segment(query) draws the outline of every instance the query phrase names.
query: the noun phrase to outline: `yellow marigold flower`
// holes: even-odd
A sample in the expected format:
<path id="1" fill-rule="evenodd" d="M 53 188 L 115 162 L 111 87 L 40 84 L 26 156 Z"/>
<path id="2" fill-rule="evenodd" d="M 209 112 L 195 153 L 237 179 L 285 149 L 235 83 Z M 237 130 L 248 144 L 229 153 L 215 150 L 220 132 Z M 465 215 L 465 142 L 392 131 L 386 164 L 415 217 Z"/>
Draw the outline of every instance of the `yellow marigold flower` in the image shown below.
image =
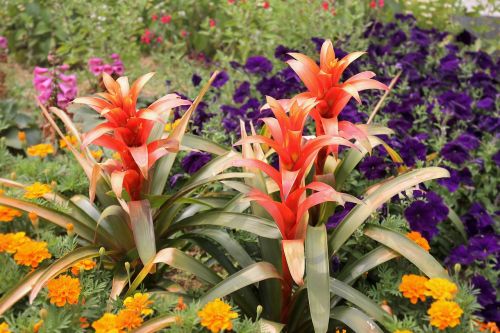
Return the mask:
<path id="1" fill-rule="evenodd" d="M 60 307 L 64 306 L 66 303 L 71 304 L 77 304 L 80 295 L 81 289 L 80 282 L 78 278 L 73 278 L 67 275 L 60 275 L 59 277 L 48 282 L 47 286 L 49 293 L 50 303 Z"/>
<path id="2" fill-rule="evenodd" d="M 99 160 L 101 159 L 103 155 L 103 151 L 99 149 L 97 150 L 91 150 L 90 152 L 93 157 L 95 160 Z"/>
<path id="3" fill-rule="evenodd" d="M 425 277 L 412 274 L 408 275 L 404 275 L 402 278 L 402 281 L 399 287 L 399 291 L 402 292 L 404 297 L 410 299 L 411 304 L 417 304 L 418 300 L 425 301 L 426 297 L 425 298 L 425 293 L 426 289 L 425 284 L 428 279 Z"/>
<path id="4" fill-rule="evenodd" d="M 231 310 L 231 306 L 218 298 L 206 304 L 201 311 L 198 312 L 198 316 L 201 320 L 201 325 L 207 328 L 213 333 L 217 333 L 223 330 L 232 330 L 232 320 L 238 317 L 237 313 Z"/>
<path id="5" fill-rule="evenodd" d="M 101 318 L 96 321 L 92 323 L 92 327 L 95 329 L 95 333 L 123 333 L 124 331 L 118 327 L 117 319 L 117 315 L 109 313 L 105 313 Z"/>
<path id="6" fill-rule="evenodd" d="M 153 309 L 150 309 L 150 305 L 154 302 L 149 300 L 149 296 L 146 294 L 140 293 L 136 293 L 132 296 L 128 297 L 124 300 L 124 305 L 126 309 L 130 310 L 135 311 L 139 314 L 145 315 L 145 316 L 149 315 L 153 313 Z"/>
<path id="7" fill-rule="evenodd" d="M 38 333 L 40 329 L 44 322 L 43 320 L 39 320 L 33 327 L 33 331 L 34 333 Z"/>
<path id="8" fill-rule="evenodd" d="M 77 147 L 78 145 L 78 138 L 77 140 L 76 136 L 70 136 L 66 135 L 65 138 L 66 140 L 70 142 L 70 143 L 73 147 Z M 65 140 L 61 139 L 59 141 L 59 147 L 63 149 L 68 147 Z"/>
<path id="9" fill-rule="evenodd" d="M 345 333 L 348 332 L 344 329 L 341 330 L 337 329 L 336 329 L 335 333 Z"/>
<path id="10" fill-rule="evenodd" d="M 0 253 L 4 252 L 9 253 L 11 254 L 16 252 L 18 248 L 31 240 L 30 238 L 25 236 L 25 232 L 17 232 L 19 233 L 14 233 L 0 234 Z"/>
<path id="11" fill-rule="evenodd" d="M 52 145 L 50 144 L 39 144 L 29 147 L 28 146 L 27 153 L 29 156 L 45 158 L 46 157 L 50 154 L 54 154 L 54 149 Z"/>
<path id="12" fill-rule="evenodd" d="M 413 231 L 406 234 L 406 237 L 410 239 L 425 250 L 428 251 L 430 250 L 430 247 L 428 242 L 420 233 L 416 231 Z"/>
<path id="13" fill-rule="evenodd" d="M 18 134 L 17 135 L 20 142 L 25 142 L 26 140 L 26 133 L 23 131 L 18 131 Z"/>
<path id="14" fill-rule="evenodd" d="M 428 310 L 427 313 L 430 317 L 430 321 L 431 325 L 437 327 L 441 330 L 443 330 L 448 327 L 452 328 L 456 326 L 460 323 L 460 318 L 463 313 L 463 311 L 460 307 L 456 302 L 443 300 L 439 300 L 434 302 Z"/>
<path id="15" fill-rule="evenodd" d="M 0 333 L 11 333 L 10 328 L 9 330 L 9 325 L 7 323 L 3 322 L 4 323 L 0 323 Z"/>
<path id="16" fill-rule="evenodd" d="M 442 278 L 432 278 L 425 283 L 426 289 L 425 295 L 430 296 L 437 300 L 449 300 L 453 299 L 458 290 L 456 284 L 446 279 Z"/>
<path id="17" fill-rule="evenodd" d="M 164 130 L 168 132 L 169 132 L 175 129 L 179 124 L 181 119 L 180 118 L 176 120 L 172 123 L 167 123 L 165 126 Z"/>
<path id="18" fill-rule="evenodd" d="M 413 333 L 409 330 L 405 330 L 407 329 L 403 330 L 397 330 L 393 332 L 395 333 Z"/>
<path id="19" fill-rule="evenodd" d="M 119 153 L 117 152 L 116 152 L 112 154 L 112 159 L 117 160 L 117 161 L 121 160 L 121 157 Z"/>
<path id="20" fill-rule="evenodd" d="M 18 210 L 8 207 L 0 205 L 0 222 L 11 222 L 14 218 L 23 216 L 22 215 L 22 213 Z"/>
<path id="21" fill-rule="evenodd" d="M 42 197 L 46 194 L 51 192 L 52 189 L 50 185 L 46 184 L 43 184 L 39 182 L 35 182 L 34 184 L 24 187 L 25 191 L 24 198 L 30 199 L 34 199 Z"/>
<path id="22" fill-rule="evenodd" d="M 75 264 L 71 269 L 71 273 L 74 275 L 79 275 L 81 269 L 86 270 L 84 271 L 92 270 L 96 265 L 96 264 L 93 260 L 89 259 L 85 259 Z"/>
<path id="23" fill-rule="evenodd" d="M 18 265 L 22 265 L 29 266 L 36 269 L 43 260 L 51 258 L 51 255 L 47 248 L 47 242 L 40 242 L 32 240 L 28 240 L 28 241 L 17 247 L 17 250 L 14 256 L 14 259 Z"/>
<path id="24" fill-rule="evenodd" d="M 135 328 L 140 327 L 143 322 L 143 318 L 140 315 L 140 314 L 133 310 L 125 309 L 119 312 L 116 319 L 117 323 L 117 327 L 124 329 L 131 330 Z"/>

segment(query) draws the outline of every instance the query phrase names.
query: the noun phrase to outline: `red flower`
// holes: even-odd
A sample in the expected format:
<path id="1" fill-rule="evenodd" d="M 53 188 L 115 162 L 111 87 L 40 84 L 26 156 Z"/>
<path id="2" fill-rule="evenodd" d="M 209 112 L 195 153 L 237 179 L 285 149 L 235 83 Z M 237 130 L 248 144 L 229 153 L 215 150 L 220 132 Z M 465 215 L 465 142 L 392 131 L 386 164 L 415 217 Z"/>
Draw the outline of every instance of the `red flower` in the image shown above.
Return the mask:
<path id="1" fill-rule="evenodd" d="M 180 34 L 182 37 L 186 37 L 188 33 L 186 32 L 188 31 L 182 30 L 181 30 Z"/>
<path id="2" fill-rule="evenodd" d="M 268 1 L 264 1 L 262 5 L 263 8 L 266 9 L 270 8 L 270 3 Z"/>
<path id="3" fill-rule="evenodd" d="M 151 42 L 152 34 L 150 30 L 146 28 L 142 36 L 141 37 L 141 42 L 145 44 L 150 44 Z"/>
<path id="4" fill-rule="evenodd" d="M 235 0 L 228 0 L 227 3 L 231 5 L 235 3 Z"/>
<path id="5" fill-rule="evenodd" d="M 163 40 L 161 36 L 158 36 L 156 39 L 157 43 L 162 43 Z"/>
<path id="6" fill-rule="evenodd" d="M 347 121 L 338 121 L 337 117 L 353 96 L 358 103 L 362 103 L 358 91 L 369 89 L 377 89 L 388 90 L 387 86 L 373 79 L 376 74 L 370 71 L 361 72 L 342 82 L 341 79 L 345 69 L 354 61 L 366 52 L 354 52 L 341 59 L 337 59 L 331 41 L 327 40 L 323 44 L 320 55 L 320 65 L 318 66 L 314 60 L 300 53 L 289 53 L 295 59 L 287 61 L 305 85 L 308 91 L 297 96 L 299 100 L 314 98 L 318 103 L 311 115 L 315 119 L 317 136 L 326 134 L 335 136 L 339 135 L 349 140 L 354 138 L 366 147 L 369 152 L 371 150 L 365 128 L 361 125 L 355 125 Z M 338 146 L 334 145 L 328 148 L 328 152 L 337 152 Z M 321 172 L 321 158 L 318 166 Z"/>
<path id="7" fill-rule="evenodd" d="M 163 24 L 167 24 L 170 23 L 172 19 L 171 15 L 163 15 L 160 20 L 161 20 L 162 25 Z"/>
<path id="8" fill-rule="evenodd" d="M 323 1 L 322 4 L 322 8 L 326 11 L 328 11 L 329 7 L 329 3 L 327 1 Z"/>
<path id="9" fill-rule="evenodd" d="M 151 18 L 153 22 L 156 21 L 157 21 L 158 17 L 156 14 L 153 14 Z"/>
<path id="10" fill-rule="evenodd" d="M 372 0 L 370 3 L 370 7 L 372 8 L 376 8 L 377 5 L 375 0 Z"/>
<path id="11" fill-rule="evenodd" d="M 144 109 L 137 109 L 137 99 L 142 88 L 154 73 L 150 73 L 141 77 L 130 86 L 126 77 L 121 77 L 115 81 L 112 77 L 103 72 L 103 82 L 107 91 L 99 94 L 95 97 L 84 97 L 75 99 L 74 103 L 86 104 L 99 113 L 106 121 L 87 133 L 82 143 L 82 147 L 92 144 L 116 151 L 121 156 L 121 161 L 111 160 L 104 163 L 103 167 L 111 176 L 112 189 L 119 199 L 122 195 L 122 187 L 124 187 L 132 200 L 139 200 L 143 182 L 148 179 L 148 171 L 158 159 L 173 151 L 178 151 L 179 142 L 174 137 L 148 142 L 150 134 L 156 122 L 162 122 L 162 114 L 171 109 L 183 105 L 191 105 L 189 101 L 180 99 L 177 94 L 169 94 L 161 98 Z"/>
<path id="12" fill-rule="evenodd" d="M 211 18 L 210 20 L 209 18 L 209 25 L 212 29 L 213 28 L 216 26 L 216 22 L 215 20 Z"/>

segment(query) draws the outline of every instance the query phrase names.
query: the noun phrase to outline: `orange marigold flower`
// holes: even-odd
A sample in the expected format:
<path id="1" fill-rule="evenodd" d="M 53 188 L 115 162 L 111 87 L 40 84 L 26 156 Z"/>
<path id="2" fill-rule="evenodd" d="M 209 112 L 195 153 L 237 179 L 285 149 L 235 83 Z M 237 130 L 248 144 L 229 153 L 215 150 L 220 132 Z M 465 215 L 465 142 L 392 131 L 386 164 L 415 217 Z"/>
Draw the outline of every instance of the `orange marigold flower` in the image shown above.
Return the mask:
<path id="1" fill-rule="evenodd" d="M 449 300 L 453 299 L 458 290 L 456 284 L 446 279 L 442 278 L 432 278 L 425 283 L 426 290 L 425 293 L 426 296 L 430 296 L 437 300 Z"/>
<path id="2" fill-rule="evenodd" d="M 427 313 L 430 317 L 430 324 L 442 330 L 448 327 L 452 328 L 456 326 L 460 323 L 460 318 L 463 313 L 463 311 L 460 307 L 456 302 L 443 300 L 439 300 L 434 302 L 428 310 Z"/>
<path id="3" fill-rule="evenodd" d="M 66 140 L 70 142 L 70 143 L 73 147 L 77 147 L 79 142 L 76 136 L 67 136 L 66 134 L 65 138 Z M 65 140 L 61 139 L 59 141 L 59 147 L 63 149 L 68 147 Z"/>
<path id="4" fill-rule="evenodd" d="M 25 232 L 17 232 L 19 233 L 14 233 L 0 234 L 0 253 L 4 252 L 9 253 L 15 253 L 19 247 L 26 243 L 27 242 L 31 239 L 25 236 Z"/>
<path id="5" fill-rule="evenodd" d="M 96 321 L 92 323 L 92 327 L 95 329 L 95 333 L 124 333 L 124 331 L 123 330 L 119 328 L 117 321 L 117 315 L 109 313 L 105 313 L 101 318 Z"/>
<path id="6" fill-rule="evenodd" d="M 6 192 L 4 190 L 0 188 L 0 196 L 4 194 Z"/>
<path id="7" fill-rule="evenodd" d="M 32 146 L 28 147 L 27 152 L 29 156 L 45 158 L 46 157 L 50 154 L 54 154 L 54 149 L 52 145 L 50 144 L 39 144 Z"/>
<path id="8" fill-rule="evenodd" d="M 79 320 L 81 329 L 82 328 L 87 328 L 91 325 L 88 323 L 88 319 L 85 317 L 80 317 Z"/>
<path id="9" fill-rule="evenodd" d="M 34 333 L 38 333 L 40 329 L 44 322 L 43 320 L 39 320 L 33 327 L 33 331 Z"/>
<path id="10" fill-rule="evenodd" d="M 118 328 L 124 329 L 131 330 L 138 327 L 143 323 L 143 319 L 138 312 L 134 311 L 135 310 L 124 309 L 119 312 L 116 319 L 117 325 Z"/>
<path id="11" fill-rule="evenodd" d="M 428 241 L 422 236 L 420 232 L 414 231 L 413 231 L 406 234 L 406 237 L 410 239 L 425 250 L 429 252 L 430 248 Z"/>
<path id="12" fill-rule="evenodd" d="M 23 216 L 22 215 L 22 213 L 18 210 L 8 207 L 0 205 L 0 222 L 11 222 L 14 218 Z"/>
<path id="13" fill-rule="evenodd" d="M 425 301 L 426 297 L 425 296 L 425 292 L 426 290 L 425 283 L 429 280 L 425 277 L 412 274 L 408 275 L 404 275 L 402 278 L 402 281 L 399 287 L 399 291 L 402 292 L 404 297 L 410 299 L 411 304 L 417 304 L 418 300 Z"/>
<path id="14" fill-rule="evenodd" d="M 38 222 L 38 218 L 39 219 L 37 214 L 33 212 L 29 212 L 28 215 L 28 217 L 33 224 L 35 224 Z"/>
<path id="15" fill-rule="evenodd" d="M 17 264 L 22 265 L 29 266 L 36 269 L 43 260 L 51 258 L 51 255 L 47 248 L 47 242 L 40 242 L 32 240 L 28 240 L 21 245 L 17 247 L 17 250 L 14 256 L 14 260 L 15 260 Z"/>
<path id="16" fill-rule="evenodd" d="M 18 137 L 19 141 L 24 142 L 26 141 L 26 133 L 23 131 L 19 131 L 18 133 Z"/>
<path id="17" fill-rule="evenodd" d="M 175 309 L 181 311 L 185 310 L 187 309 L 187 305 L 184 303 L 182 295 L 181 297 L 178 297 L 177 305 L 176 305 Z"/>
<path id="18" fill-rule="evenodd" d="M 479 331 L 482 332 L 496 333 L 500 333 L 500 330 L 495 322 L 491 322 L 485 323 L 478 322 L 479 326 Z"/>
<path id="19" fill-rule="evenodd" d="M 51 192 L 52 189 L 50 185 L 46 184 L 43 184 L 39 182 L 35 182 L 34 184 L 24 187 L 25 191 L 24 198 L 30 199 L 34 199 L 42 197 L 46 194 Z"/>
<path id="20" fill-rule="evenodd" d="M 73 278 L 67 275 L 62 275 L 57 278 L 52 280 L 47 284 L 49 293 L 50 303 L 54 304 L 59 307 L 63 307 L 66 303 L 71 304 L 77 304 L 80 295 L 81 289 L 80 282 L 78 278 Z"/>
<path id="21" fill-rule="evenodd" d="M 128 297 L 124 300 L 124 305 L 126 309 L 134 311 L 138 313 L 146 316 L 152 314 L 153 310 L 149 307 L 154 302 L 149 300 L 149 296 L 146 294 L 140 293 L 136 293 L 132 296 Z"/>
<path id="22" fill-rule="evenodd" d="M 4 323 L 0 323 L 0 333 L 11 333 L 10 328 L 9 330 L 9 325 L 7 323 L 3 322 Z"/>
<path id="23" fill-rule="evenodd" d="M 74 275 L 79 275 L 79 274 L 81 270 L 82 269 L 86 271 L 91 270 L 96 266 L 96 263 L 91 259 L 85 259 L 75 264 L 71 269 L 71 273 Z"/>
<path id="24" fill-rule="evenodd" d="M 217 333 L 223 330 L 232 330 L 232 319 L 236 319 L 238 316 L 237 312 L 231 311 L 230 305 L 218 298 L 206 304 L 201 311 L 198 312 L 198 316 L 201 320 L 201 325 L 207 328 L 213 333 Z"/>

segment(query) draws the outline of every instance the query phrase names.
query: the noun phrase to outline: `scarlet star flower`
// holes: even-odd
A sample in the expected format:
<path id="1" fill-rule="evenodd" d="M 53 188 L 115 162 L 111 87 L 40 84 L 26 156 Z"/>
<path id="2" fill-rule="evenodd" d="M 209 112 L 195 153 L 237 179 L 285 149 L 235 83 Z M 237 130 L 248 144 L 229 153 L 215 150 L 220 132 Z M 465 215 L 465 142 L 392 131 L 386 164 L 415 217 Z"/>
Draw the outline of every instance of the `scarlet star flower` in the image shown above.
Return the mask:
<path id="1" fill-rule="evenodd" d="M 320 66 L 314 60 L 300 53 L 289 53 L 294 59 L 287 62 L 300 78 L 309 91 L 302 93 L 297 96 L 299 100 L 315 98 L 318 103 L 310 115 L 315 119 L 317 136 L 325 134 L 340 136 L 347 139 L 356 139 L 366 143 L 367 139 L 366 126 L 358 126 L 346 121 L 338 121 L 337 117 L 350 100 L 351 98 L 355 98 L 357 102 L 361 103 L 359 91 L 370 89 L 377 89 L 388 90 L 387 86 L 373 79 L 375 73 L 368 71 L 359 73 L 342 82 L 341 79 L 344 72 L 350 64 L 366 52 L 353 52 L 340 59 L 336 58 L 331 40 L 326 40 L 322 46 L 320 54 Z M 332 152 L 337 153 L 338 146 L 331 145 L 326 153 Z M 320 159 L 320 164 L 327 157 L 323 155 Z M 318 169 L 321 171 L 321 164 Z"/>
<path id="2" fill-rule="evenodd" d="M 127 77 L 120 77 L 116 81 L 109 75 L 103 72 L 103 81 L 107 92 L 97 94 L 97 97 L 84 97 L 75 99 L 74 103 L 87 104 L 107 120 L 87 133 L 82 143 L 83 147 L 94 144 L 116 151 L 120 156 L 121 161 L 108 161 L 103 166 L 111 176 L 112 188 L 120 198 L 122 186 L 126 189 L 132 200 L 140 200 L 140 191 L 143 181 L 148 179 L 148 171 L 158 159 L 169 153 L 178 150 L 179 142 L 174 138 L 169 137 L 165 139 L 147 142 L 151 132 L 156 122 L 163 122 L 162 115 L 173 108 L 184 105 L 190 105 L 191 102 L 181 99 L 177 94 L 169 94 L 159 99 L 144 109 L 137 109 L 137 99 L 141 90 L 154 73 L 150 73 L 140 77 L 130 88 Z"/>

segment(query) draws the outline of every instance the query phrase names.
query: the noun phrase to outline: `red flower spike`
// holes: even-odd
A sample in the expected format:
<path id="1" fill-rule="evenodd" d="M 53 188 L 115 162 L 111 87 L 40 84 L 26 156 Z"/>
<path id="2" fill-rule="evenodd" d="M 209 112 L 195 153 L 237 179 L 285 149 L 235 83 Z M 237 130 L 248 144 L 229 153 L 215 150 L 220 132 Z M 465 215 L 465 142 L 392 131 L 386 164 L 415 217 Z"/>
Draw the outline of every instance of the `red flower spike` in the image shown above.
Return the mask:
<path id="1" fill-rule="evenodd" d="M 116 80 L 107 74 L 103 72 L 103 82 L 106 88 L 107 92 L 97 94 L 97 97 L 84 97 L 75 99 L 73 103 L 87 104 L 107 120 L 96 127 L 85 135 L 82 144 L 83 148 L 90 144 L 98 145 L 118 152 L 121 158 L 121 162 L 108 163 L 102 167 L 111 175 L 114 193 L 120 198 L 123 186 L 132 200 L 140 200 L 140 191 L 143 181 L 148 179 L 148 171 L 158 159 L 167 154 L 178 150 L 179 144 L 174 135 L 166 139 L 148 142 L 149 137 L 156 122 L 163 123 L 166 116 L 166 112 L 173 108 L 184 105 L 190 105 L 191 102 L 181 99 L 175 94 L 166 95 L 144 109 L 136 109 L 137 100 L 141 90 L 155 73 L 150 73 L 141 77 L 130 86 L 126 77 L 122 77 Z"/>

